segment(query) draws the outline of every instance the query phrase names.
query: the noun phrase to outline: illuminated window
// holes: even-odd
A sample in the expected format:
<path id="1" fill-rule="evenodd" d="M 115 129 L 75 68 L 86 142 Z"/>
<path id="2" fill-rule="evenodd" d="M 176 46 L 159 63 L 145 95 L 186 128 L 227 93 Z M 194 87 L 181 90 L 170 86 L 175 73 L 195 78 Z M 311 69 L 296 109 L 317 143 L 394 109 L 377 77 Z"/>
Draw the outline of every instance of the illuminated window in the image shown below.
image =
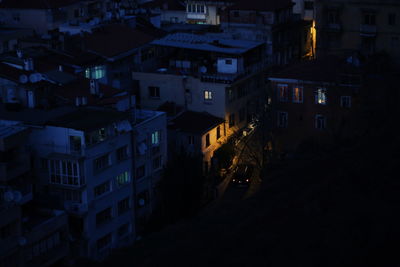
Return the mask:
<path id="1" fill-rule="evenodd" d="M 100 79 L 104 77 L 105 75 L 105 66 L 103 65 L 98 65 L 100 66 L 96 66 L 88 68 L 85 71 L 85 77 L 89 79 Z"/>
<path id="2" fill-rule="evenodd" d="M 121 186 L 126 184 L 130 182 L 130 178 L 129 173 L 130 172 L 126 171 L 120 174 L 116 177 L 116 182 L 118 186 Z"/>
<path id="3" fill-rule="evenodd" d="M 207 101 L 211 101 L 212 99 L 212 92 L 207 90 L 205 90 L 204 93 L 204 100 Z"/>
<path id="4" fill-rule="evenodd" d="M 351 96 L 342 96 L 341 95 L 340 100 L 341 107 L 348 108 L 352 107 L 351 106 Z"/>
<path id="5" fill-rule="evenodd" d="M 315 103 L 317 104 L 326 105 L 327 101 L 327 90 L 324 88 L 318 88 L 316 92 L 315 99 Z"/>
<path id="6" fill-rule="evenodd" d="M 316 115 L 315 120 L 315 128 L 318 129 L 325 129 L 326 125 L 326 120 L 325 116 L 321 115 L 317 114 L 319 115 Z"/>
<path id="7" fill-rule="evenodd" d="M 158 131 L 153 132 L 151 136 L 151 144 L 154 145 L 158 145 L 160 143 L 161 135 L 161 131 L 157 130 Z"/>
<path id="8" fill-rule="evenodd" d="M 303 101 L 303 88 L 299 87 L 294 87 L 293 90 L 293 102 L 296 103 L 302 103 Z"/>
<path id="9" fill-rule="evenodd" d="M 277 126 L 280 128 L 287 128 L 288 122 L 288 113 L 286 112 L 278 112 L 278 121 Z"/>
<path id="10" fill-rule="evenodd" d="M 288 97 L 289 93 L 288 85 L 278 85 L 278 97 L 280 102 L 286 102 L 288 101 Z"/>

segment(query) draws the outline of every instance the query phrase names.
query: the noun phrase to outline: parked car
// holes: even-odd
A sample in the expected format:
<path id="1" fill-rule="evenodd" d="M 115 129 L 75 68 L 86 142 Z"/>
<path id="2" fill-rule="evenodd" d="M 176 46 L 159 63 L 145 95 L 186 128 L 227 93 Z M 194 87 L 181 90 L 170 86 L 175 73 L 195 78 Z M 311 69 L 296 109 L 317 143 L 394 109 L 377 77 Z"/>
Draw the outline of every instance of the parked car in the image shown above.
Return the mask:
<path id="1" fill-rule="evenodd" d="M 248 185 L 251 181 L 252 174 L 253 172 L 254 166 L 249 164 L 238 164 L 233 175 L 232 179 L 232 183 L 238 185 Z"/>

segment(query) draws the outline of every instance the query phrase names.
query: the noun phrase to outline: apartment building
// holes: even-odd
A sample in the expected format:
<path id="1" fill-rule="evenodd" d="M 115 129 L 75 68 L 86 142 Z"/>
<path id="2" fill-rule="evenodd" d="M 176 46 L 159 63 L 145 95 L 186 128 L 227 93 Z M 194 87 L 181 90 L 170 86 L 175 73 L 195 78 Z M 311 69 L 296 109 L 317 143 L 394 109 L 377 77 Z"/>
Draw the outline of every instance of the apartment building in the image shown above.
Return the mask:
<path id="1" fill-rule="evenodd" d="M 274 74 L 269 77 L 270 83 L 272 106 L 273 130 L 275 138 L 277 151 L 294 151 L 298 149 L 312 149 L 313 145 L 325 145 L 351 137 L 356 133 L 357 125 L 357 112 L 360 106 L 361 70 L 349 60 L 331 57 L 322 59 L 300 63 L 287 68 L 279 73 Z"/>
<path id="2" fill-rule="evenodd" d="M 36 204 L 39 196 L 33 189 L 34 177 L 31 162 L 31 155 L 27 148 L 29 133 L 29 128 L 10 121 L 0 121 L 0 252 L 0 266 L 49 266 L 53 264 L 62 263 L 67 259 L 69 252 L 69 247 L 67 214 L 61 210 L 52 209 L 45 205 L 40 207 Z"/>
<path id="3" fill-rule="evenodd" d="M 222 130 L 223 135 L 229 136 L 246 125 L 256 113 L 259 101 L 259 95 L 263 88 L 264 83 L 263 76 L 264 63 L 262 55 L 264 48 L 263 43 L 237 40 L 219 39 L 212 35 L 198 35 L 183 33 L 175 33 L 151 43 L 164 53 L 159 62 L 152 71 L 144 72 L 132 72 L 133 79 L 137 81 L 139 94 L 138 103 L 144 108 L 156 110 L 166 102 L 173 102 L 187 110 L 199 112 L 205 112 L 225 120 L 224 126 Z"/>
<path id="4" fill-rule="evenodd" d="M 381 0 L 383 1 L 369 0 L 356 1 L 338 0 L 329 1 L 321 0 L 316 0 L 315 4 L 317 36 L 317 55 L 336 54 L 344 54 L 348 56 L 358 52 L 365 56 L 381 52 L 385 52 L 391 56 L 397 63 L 400 59 L 400 29 L 399 25 L 400 9 L 400 2 L 393 0 Z"/>

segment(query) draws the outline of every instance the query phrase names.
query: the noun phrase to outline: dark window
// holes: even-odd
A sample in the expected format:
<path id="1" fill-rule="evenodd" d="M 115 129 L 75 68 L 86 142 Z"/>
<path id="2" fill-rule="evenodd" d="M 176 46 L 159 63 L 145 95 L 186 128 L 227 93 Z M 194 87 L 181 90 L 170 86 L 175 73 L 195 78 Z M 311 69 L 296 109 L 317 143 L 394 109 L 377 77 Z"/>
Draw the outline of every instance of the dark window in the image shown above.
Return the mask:
<path id="1" fill-rule="evenodd" d="M 117 157 L 117 160 L 120 161 L 124 160 L 128 158 L 128 148 L 127 146 L 123 146 L 123 147 L 117 149 L 116 153 Z"/>
<path id="2" fill-rule="evenodd" d="M 118 228 L 118 237 L 122 237 L 126 235 L 128 232 L 129 234 L 129 223 L 125 224 L 124 224 Z"/>
<path id="3" fill-rule="evenodd" d="M 128 211 L 130 207 L 129 201 L 129 197 L 126 198 L 118 202 L 118 215 L 120 215 Z"/>
<path id="4" fill-rule="evenodd" d="M 325 129 L 326 125 L 326 120 L 324 116 L 320 115 L 316 115 L 315 120 L 315 127 L 318 129 Z"/>
<path id="5" fill-rule="evenodd" d="M 220 126 L 219 125 L 216 129 L 216 139 L 218 140 L 221 136 L 220 130 Z"/>
<path id="6" fill-rule="evenodd" d="M 145 165 L 143 165 L 139 166 L 136 170 L 136 177 L 137 179 L 141 178 L 145 176 Z"/>
<path id="7" fill-rule="evenodd" d="M 225 64 L 230 65 L 232 65 L 232 60 L 230 59 L 226 59 L 225 62 Z"/>
<path id="8" fill-rule="evenodd" d="M 332 10 L 328 11 L 328 23 L 332 24 L 336 24 L 339 23 L 339 15 L 337 10 Z"/>
<path id="9" fill-rule="evenodd" d="M 110 182 L 111 181 L 106 181 L 108 182 L 105 182 L 99 185 L 94 188 L 94 196 L 97 197 L 102 195 L 110 191 L 111 191 Z"/>
<path id="10" fill-rule="evenodd" d="M 239 17 L 239 12 L 238 11 L 234 11 L 233 14 L 234 17 Z"/>
<path id="11" fill-rule="evenodd" d="M 189 145 L 193 145 L 194 143 L 194 136 L 188 136 L 188 143 Z"/>
<path id="12" fill-rule="evenodd" d="M 229 126 L 230 128 L 234 126 L 235 124 L 235 114 L 230 114 L 229 117 Z"/>
<path id="13" fill-rule="evenodd" d="M 205 138 L 206 142 L 205 146 L 207 147 L 210 146 L 210 136 L 208 133 Z"/>
<path id="14" fill-rule="evenodd" d="M 110 233 L 97 240 L 97 250 L 99 251 L 107 247 L 111 244 L 111 235 Z"/>
<path id="15" fill-rule="evenodd" d="M 388 15 L 388 24 L 394 26 L 396 23 L 396 15 L 395 13 L 391 13 L 389 14 Z"/>
<path id="16" fill-rule="evenodd" d="M 153 159 L 153 169 L 155 170 L 160 168 L 161 167 L 162 159 L 161 161 L 161 156 L 159 156 Z"/>
<path id="17" fill-rule="evenodd" d="M 314 2 L 312 1 L 304 1 L 304 9 L 307 10 L 313 10 L 314 8 Z"/>
<path id="18" fill-rule="evenodd" d="M 105 155 L 95 159 L 94 162 L 94 170 L 97 171 L 101 170 L 109 166 L 110 165 L 109 154 Z"/>
<path id="19" fill-rule="evenodd" d="M 363 17 L 363 24 L 370 25 L 376 25 L 376 15 L 372 13 L 365 13 Z"/>
<path id="20" fill-rule="evenodd" d="M 137 195 L 137 206 L 140 207 L 138 208 L 143 207 L 148 203 L 149 199 L 149 192 L 147 190 L 142 192 Z"/>
<path id="21" fill-rule="evenodd" d="M 238 98 L 244 97 L 246 94 L 246 88 L 244 87 L 239 87 L 238 90 Z"/>
<path id="22" fill-rule="evenodd" d="M 148 88 L 149 92 L 149 97 L 154 98 L 160 98 L 160 88 L 158 87 L 153 86 L 149 86 Z"/>
<path id="23" fill-rule="evenodd" d="M 96 226 L 102 225 L 103 224 L 111 220 L 112 218 L 112 211 L 111 207 L 109 207 L 105 209 L 96 214 Z"/>
<path id="24" fill-rule="evenodd" d="M 287 128 L 288 122 L 288 113 L 286 112 L 278 112 L 278 127 L 281 128 Z"/>

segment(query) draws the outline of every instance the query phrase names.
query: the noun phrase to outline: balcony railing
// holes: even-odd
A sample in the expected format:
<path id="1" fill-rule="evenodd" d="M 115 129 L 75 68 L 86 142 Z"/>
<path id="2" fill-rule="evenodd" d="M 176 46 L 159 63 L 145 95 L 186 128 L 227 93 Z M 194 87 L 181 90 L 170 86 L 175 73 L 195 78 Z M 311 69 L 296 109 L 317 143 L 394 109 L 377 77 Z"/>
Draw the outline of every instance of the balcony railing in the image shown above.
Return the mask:
<path id="1" fill-rule="evenodd" d="M 376 25 L 372 25 L 362 24 L 360 26 L 360 35 L 367 36 L 375 36 L 377 32 L 377 28 Z"/>

